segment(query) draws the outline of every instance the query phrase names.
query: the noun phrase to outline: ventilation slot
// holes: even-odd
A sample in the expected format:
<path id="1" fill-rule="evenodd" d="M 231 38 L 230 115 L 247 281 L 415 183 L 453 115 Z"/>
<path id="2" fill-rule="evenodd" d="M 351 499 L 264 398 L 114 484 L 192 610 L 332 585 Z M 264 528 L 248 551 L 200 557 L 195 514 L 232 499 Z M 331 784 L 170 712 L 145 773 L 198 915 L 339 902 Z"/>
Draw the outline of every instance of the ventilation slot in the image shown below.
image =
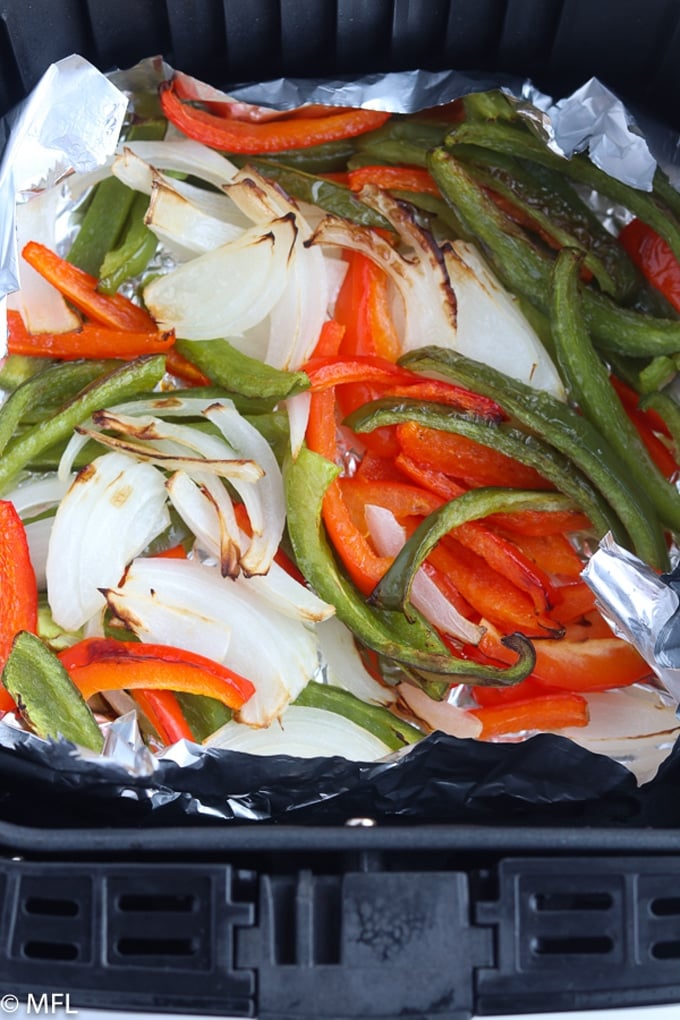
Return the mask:
<path id="1" fill-rule="evenodd" d="M 613 902 L 612 896 L 608 893 L 595 892 L 589 893 L 581 892 L 577 893 L 543 893 L 533 896 L 533 906 L 536 911 L 551 912 L 580 911 L 603 911 L 611 909 Z"/>
<path id="2" fill-rule="evenodd" d="M 124 894 L 118 898 L 118 908 L 121 912 L 138 913 L 192 913 L 196 908 L 196 898 L 192 895 L 177 895 L 161 894 L 157 895 L 141 894 Z"/>
<path id="3" fill-rule="evenodd" d="M 652 956 L 658 960 L 671 960 L 680 959 L 680 940 L 674 940 L 670 941 L 658 942 L 652 946 Z"/>
<path id="4" fill-rule="evenodd" d="M 54 899 L 43 897 L 31 897 L 26 899 L 24 906 L 25 913 L 36 915 L 56 917 L 74 917 L 78 915 L 79 911 L 79 905 L 76 901 L 63 899 Z"/>
<path id="5" fill-rule="evenodd" d="M 116 943 L 116 950 L 119 955 L 129 957 L 157 957 L 161 956 L 184 957 L 195 956 L 197 947 L 192 939 L 122 938 Z"/>
<path id="6" fill-rule="evenodd" d="M 680 915 L 680 897 L 660 897 L 652 901 L 650 907 L 652 914 L 659 917 Z"/>
<path id="7" fill-rule="evenodd" d="M 604 955 L 611 952 L 613 948 L 613 940 L 607 936 L 585 937 L 566 936 L 551 938 L 544 937 L 534 940 L 532 944 L 532 949 L 535 954 L 540 956 L 561 955 Z"/>
<path id="8" fill-rule="evenodd" d="M 24 944 L 23 951 L 24 955 L 31 959 L 37 959 L 57 961 L 72 961 L 77 959 L 79 953 L 78 946 L 72 943 L 39 941 L 30 941 Z"/>

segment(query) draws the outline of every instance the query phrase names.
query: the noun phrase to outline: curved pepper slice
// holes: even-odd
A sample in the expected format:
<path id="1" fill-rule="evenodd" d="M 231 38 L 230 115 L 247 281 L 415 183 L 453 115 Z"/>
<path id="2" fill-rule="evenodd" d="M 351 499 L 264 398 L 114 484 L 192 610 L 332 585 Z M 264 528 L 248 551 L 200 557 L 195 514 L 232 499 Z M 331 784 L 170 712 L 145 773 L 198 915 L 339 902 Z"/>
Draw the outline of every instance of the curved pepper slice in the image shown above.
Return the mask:
<path id="1" fill-rule="evenodd" d="M 174 332 L 153 330 L 135 331 L 108 327 L 89 322 L 84 322 L 79 329 L 62 333 L 44 333 L 32 334 L 27 330 L 19 313 L 10 309 L 8 313 L 8 350 L 10 354 L 49 358 L 61 360 L 102 359 L 132 360 L 147 355 L 161 353 L 169 350 L 175 342 Z"/>
<path id="2" fill-rule="evenodd" d="M 121 294 L 105 295 L 97 291 L 98 279 L 73 265 L 45 246 L 31 240 L 23 247 L 22 256 L 36 271 L 55 287 L 81 312 L 92 320 L 110 328 L 143 332 L 156 332 L 156 323 L 146 311 Z"/>
<path id="3" fill-rule="evenodd" d="M 669 302 L 676 310 L 680 312 L 680 263 L 665 240 L 652 228 L 636 217 L 623 228 L 619 235 L 619 240 L 632 260 L 651 284 L 664 295 Z"/>
<path id="4" fill-rule="evenodd" d="M 254 123 L 227 119 L 185 103 L 177 96 L 175 81 L 162 83 L 160 90 L 160 101 L 163 112 L 169 121 L 188 137 L 222 151 L 249 154 L 284 151 L 290 149 L 310 148 L 319 144 L 356 136 L 381 127 L 389 118 L 391 114 L 372 110 L 344 108 L 326 116 L 316 117 L 298 116 L 280 120 Z"/>
<path id="5" fill-rule="evenodd" d="M 59 653 L 59 659 L 86 700 L 99 692 L 107 690 L 130 689 L 172 690 L 203 695 L 214 698 L 232 709 L 238 709 L 254 694 L 255 688 L 251 682 L 228 668 L 200 655 L 166 645 L 125 642 L 103 638 L 88 638 Z"/>
<path id="6" fill-rule="evenodd" d="M 171 745 L 181 739 L 195 740 L 193 733 L 183 714 L 180 706 L 174 693 L 169 690 L 140 689 L 134 692 L 134 699 L 156 731 L 161 740 L 167 745 Z"/>
<path id="7" fill-rule="evenodd" d="M 2 500 L 0 504 L 0 591 L 2 595 L 2 611 L 0 615 L 0 669 L 6 661 L 16 634 L 21 631 L 35 632 L 37 624 L 38 595 L 35 573 L 32 565 L 24 526 L 12 501 Z M 0 703 L 0 709 L 10 707 Z"/>

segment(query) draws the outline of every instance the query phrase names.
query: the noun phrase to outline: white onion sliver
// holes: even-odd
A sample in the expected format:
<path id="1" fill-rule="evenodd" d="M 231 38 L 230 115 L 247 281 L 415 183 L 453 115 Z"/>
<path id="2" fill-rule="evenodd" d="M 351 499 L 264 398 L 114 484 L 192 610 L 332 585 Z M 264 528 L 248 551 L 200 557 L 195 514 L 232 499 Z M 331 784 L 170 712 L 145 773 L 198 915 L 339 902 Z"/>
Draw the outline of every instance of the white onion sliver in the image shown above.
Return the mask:
<path id="1" fill-rule="evenodd" d="M 456 351 L 537 389 L 544 390 L 561 400 L 565 400 L 565 391 L 553 361 L 511 294 L 503 288 L 475 246 L 464 241 L 455 241 L 445 253 L 446 267 L 456 294 L 457 306 L 457 326 L 454 346 Z"/>
<path id="2" fill-rule="evenodd" d="M 290 258 L 296 236 L 296 229 L 292 218 L 284 218 L 247 230 L 235 240 L 201 255 L 152 281 L 144 290 L 145 302 L 160 328 L 174 328 L 177 335 L 189 340 L 206 340 L 245 332 L 267 316 L 282 294 L 288 278 Z"/>
<path id="3" fill-rule="evenodd" d="M 414 685 L 404 682 L 399 685 L 399 694 L 402 699 L 409 707 L 416 717 L 422 720 L 433 730 L 437 730 L 459 738 L 478 738 L 482 730 L 482 724 L 480 720 L 469 712 L 452 704 L 445 700 L 440 702 L 432 699 L 422 690 Z"/>
<path id="4" fill-rule="evenodd" d="M 52 475 L 42 478 L 32 479 L 22 483 L 2 498 L 13 503 L 19 515 L 23 519 L 38 513 L 58 503 L 63 498 L 74 477 L 69 476 L 62 480 L 56 475 Z"/>
<path id="5" fill-rule="evenodd" d="M 262 435 L 239 413 L 231 402 L 225 401 L 210 407 L 204 412 L 206 417 L 219 428 L 227 441 L 237 452 L 259 464 L 265 473 L 255 486 L 247 487 L 234 480 L 234 486 L 241 494 L 249 514 L 254 536 L 241 561 L 241 565 L 246 574 L 267 573 L 279 546 L 285 525 L 285 494 L 281 471 L 271 448 Z"/>
<path id="6" fill-rule="evenodd" d="M 44 590 L 46 586 L 46 563 L 53 522 L 52 518 L 47 517 L 28 523 L 25 527 L 25 531 L 29 549 L 29 555 L 35 573 L 38 590 Z"/>
<path id="7" fill-rule="evenodd" d="M 485 629 L 466 619 L 444 595 L 421 566 L 414 576 L 411 592 L 411 603 L 430 623 L 441 631 L 468 643 L 478 644 Z M 403 546 L 405 541 L 405 532 L 391 512 L 386 508 L 366 504 L 365 515 L 371 537 L 380 555 L 395 557 Z"/>
<path id="8" fill-rule="evenodd" d="M 289 424 L 289 438 L 291 453 L 294 459 L 298 455 L 304 441 L 308 423 L 311 404 L 311 394 L 308 390 L 288 398 L 284 401 Z"/>
<path id="9" fill-rule="evenodd" d="M 54 619 L 64 629 L 77 630 L 105 603 L 99 589 L 117 583 L 127 564 L 170 524 L 163 475 L 152 466 L 138 462 L 123 453 L 110 453 L 98 458 L 76 477 L 57 510 L 51 534 L 46 566 L 48 598 Z"/>
<path id="10" fill-rule="evenodd" d="M 203 253 L 235 240 L 243 232 L 243 228 L 221 220 L 203 211 L 195 204 L 160 182 L 155 182 L 152 188 L 151 199 L 145 221 L 146 225 L 165 243 L 176 245 L 190 253 Z"/>
<path id="11" fill-rule="evenodd" d="M 340 687 L 366 702 L 374 704 L 387 705 L 394 703 L 396 696 L 394 688 L 380 683 L 369 673 L 362 661 L 353 634 L 336 616 L 317 625 L 316 632 L 323 663 L 326 668 L 327 679 L 330 684 Z"/>
<path id="12" fill-rule="evenodd" d="M 390 749 L 377 738 L 341 715 L 316 708 L 292 705 L 286 711 L 280 720 L 275 721 L 267 728 L 256 729 L 233 722 L 228 723 L 206 740 L 206 746 L 262 755 L 287 755 L 302 758 L 340 756 L 353 761 L 373 761 L 390 754 Z"/>
<path id="13" fill-rule="evenodd" d="M 236 167 L 226 158 L 203 144 L 189 139 L 182 138 L 171 141 L 126 141 L 122 156 L 124 160 L 127 151 L 147 165 L 145 181 L 147 187 L 142 187 L 141 167 L 136 168 L 137 177 L 126 177 L 117 158 L 114 162 L 114 173 L 130 187 L 149 193 L 151 188 L 153 173 L 153 169 L 184 172 L 219 187 L 230 182 L 238 172 Z"/>
<path id="14" fill-rule="evenodd" d="M 265 726 L 282 712 L 290 700 L 294 700 L 318 669 L 318 651 L 315 633 L 299 621 L 290 619 L 271 607 L 245 582 L 237 585 L 229 578 L 222 578 L 217 569 L 191 560 L 137 559 L 127 573 L 124 582 L 116 590 L 116 596 L 124 600 L 128 592 L 134 597 L 134 619 L 129 624 L 144 642 L 160 641 L 159 634 L 167 635 L 176 620 L 177 609 L 188 616 L 211 619 L 216 627 L 221 623 L 232 631 L 227 657 L 219 660 L 252 681 L 257 692 L 240 711 L 240 718 L 254 726 Z M 206 654 L 201 645 L 205 623 L 196 622 L 194 634 L 197 643 L 179 645 Z M 176 644 L 187 637 L 186 628 L 168 643 Z M 153 612 L 142 604 L 153 590 Z M 163 621 L 164 608 L 168 611 Z"/>

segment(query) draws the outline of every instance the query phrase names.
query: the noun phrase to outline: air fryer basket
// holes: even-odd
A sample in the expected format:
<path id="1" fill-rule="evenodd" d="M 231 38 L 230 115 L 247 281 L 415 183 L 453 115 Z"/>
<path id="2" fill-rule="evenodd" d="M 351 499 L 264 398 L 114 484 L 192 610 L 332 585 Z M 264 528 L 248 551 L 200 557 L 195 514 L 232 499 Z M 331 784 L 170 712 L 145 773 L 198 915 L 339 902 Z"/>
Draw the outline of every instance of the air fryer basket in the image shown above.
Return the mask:
<path id="1" fill-rule="evenodd" d="M 68 799 L 52 805 L 48 775 L 39 782 L 18 764 L 13 789 L 0 797 L 0 996 L 70 993 L 70 1006 L 165 1010 L 268 1018 L 420 1017 L 465 1020 L 472 1014 L 620 1006 L 680 1001 L 680 897 L 680 828 L 618 825 L 598 826 L 597 813 L 553 815 L 548 825 L 533 816 L 514 826 L 441 824 L 377 826 L 360 817 L 322 827 L 176 824 L 172 812 L 145 826 L 132 809 L 108 829 L 105 801 L 91 800 L 96 823 L 88 827 L 83 810 L 70 817 Z M 595 75 L 629 102 L 680 129 L 680 8 L 675 0 L 262 0 L 14 0 L 0 0 L 0 116 L 27 94 L 50 62 L 77 51 L 105 70 L 161 52 L 174 66 L 220 86 L 283 76 L 324 76 L 421 67 L 492 70 L 520 74 L 557 97 Z M 677 798 L 677 790 L 665 782 L 654 796 Z M 625 818 L 626 791 L 611 793 Z"/>

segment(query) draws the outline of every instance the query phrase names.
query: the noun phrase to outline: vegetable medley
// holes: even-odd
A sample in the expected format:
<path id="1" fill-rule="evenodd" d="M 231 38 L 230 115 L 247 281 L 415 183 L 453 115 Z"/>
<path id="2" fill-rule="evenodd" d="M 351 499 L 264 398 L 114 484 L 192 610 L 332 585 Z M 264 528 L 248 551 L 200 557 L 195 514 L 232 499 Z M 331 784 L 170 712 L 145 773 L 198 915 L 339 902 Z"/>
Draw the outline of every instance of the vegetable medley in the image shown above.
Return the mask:
<path id="1" fill-rule="evenodd" d="M 606 533 L 661 571 L 680 527 L 677 481 L 680 412 L 666 390 L 680 363 L 680 199 L 660 170 L 650 195 L 613 180 L 579 154 L 568 161 L 551 151 L 505 95 L 485 92 L 415 116 L 311 106 L 281 114 L 240 103 L 196 103 L 177 78 L 161 86 L 157 115 L 131 118 L 116 156 L 100 173 L 69 178 L 77 225 L 66 246 L 56 243 L 56 188 L 18 207 L 21 290 L 10 298 L 8 356 L 0 368 L 0 626 L 1 706 L 41 736 L 62 736 L 97 751 L 103 747 L 102 723 L 133 710 L 152 748 L 184 739 L 257 752 L 378 758 L 437 729 L 459 736 L 501 740 L 588 724 L 590 696 L 646 680 L 650 669 L 632 647 L 612 634 L 580 573 L 588 555 Z M 596 191 L 624 212 L 618 237 L 604 228 L 583 194 Z"/>

